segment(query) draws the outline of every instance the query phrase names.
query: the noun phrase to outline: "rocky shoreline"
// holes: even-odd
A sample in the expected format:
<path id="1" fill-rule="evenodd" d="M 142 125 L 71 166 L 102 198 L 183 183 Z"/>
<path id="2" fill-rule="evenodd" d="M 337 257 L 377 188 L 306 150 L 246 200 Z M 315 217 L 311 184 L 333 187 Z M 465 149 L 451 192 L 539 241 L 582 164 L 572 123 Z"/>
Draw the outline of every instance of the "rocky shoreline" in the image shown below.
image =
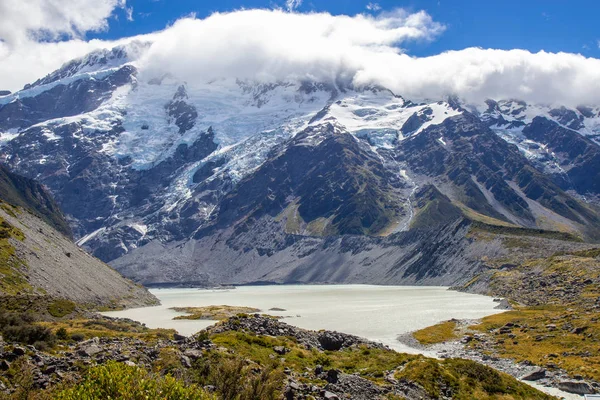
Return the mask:
<path id="1" fill-rule="evenodd" d="M 537 387 L 550 388 L 551 392 L 571 397 L 569 394 L 579 395 L 600 393 L 600 383 L 578 377 L 572 378 L 563 370 L 555 366 L 551 368 L 543 368 L 528 362 L 515 362 L 514 360 L 492 356 L 484 353 L 493 349 L 487 335 L 480 333 L 472 333 L 464 335 L 459 339 L 431 345 L 424 345 L 418 342 L 413 336 L 413 331 L 398 336 L 397 340 L 404 345 L 430 353 L 441 359 L 448 358 L 459 358 L 471 360 L 488 366 L 505 373 L 525 382 L 533 384 Z M 454 320 L 459 328 L 465 328 L 480 322 L 477 320 L 462 319 L 464 320 Z M 476 346 L 466 346 L 474 341 Z M 513 328 L 508 326 L 499 329 L 508 329 Z"/>
<path id="2" fill-rule="evenodd" d="M 211 351 L 228 352 L 232 351 L 218 346 L 206 338 L 211 334 L 238 331 L 252 332 L 259 335 L 292 337 L 301 346 L 319 351 L 338 351 L 359 346 L 376 349 L 388 349 L 384 345 L 366 340 L 352 335 L 329 331 L 312 332 L 291 326 L 270 317 L 256 315 L 246 318 L 233 317 L 203 331 L 192 337 L 176 335 L 173 340 L 158 339 L 154 344 L 140 339 L 128 338 L 95 337 L 85 341 L 71 344 L 53 354 L 42 352 L 30 345 L 21 345 L 4 342 L 0 335 L 0 372 L 5 372 L 18 365 L 31 379 L 30 385 L 35 389 L 45 389 L 68 380 L 78 380 L 88 367 L 114 361 L 144 368 L 151 367 L 160 357 L 163 349 L 175 349 L 177 358 L 183 367 L 189 369 L 195 361 L 206 356 Z M 333 400 L 343 398 L 349 393 L 353 399 L 362 400 L 378 398 L 391 391 L 414 395 L 424 399 L 428 399 L 423 389 L 405 382 L 398 383 L 391 377 L 387 380 L 395 386 L 383 388 L 364 378 L 318 365 L 310 374 L 313 378 L 322 380 L 325 384 L 321 386 L 304 384 L 300 381 L 310 373 L 299 374 L 286 368 L 287 382 L 284 393 L 286 399 L 303 398 L 310 395 L 315 398 Z M 18 384 L 10 387 L 0 380 L 0 394 L 9 395 L 16 391 Z M 290 349 L 283 347 L 275 347 L 273 357 L 285 355 Z M 118 321 L 124 319 L 103 317 L 110 320 Z M 127 319 L 128 324 L 135 322 Z"/>
<path id="3" fill-rule="evenodd" d="M 177 364 L 182 374 L 192 370 L 215 355 L 222 357 L 246 357 L 234 347 L 224 345 L 218 338 L 232 338 L 242 335 L 241 344 L 250 337 L 257 348 L 270 350 L 269 359 L 283 366 L 283 396 L 287 400 L 312 398 L 334 400 L 347 398 L 361 400 L 396 398 L 429 400 L 443 398 L 452 398 L 452 387 L 442 388 L 446 394 L 434 396 L 421 384 L 414 380 L 397 375 L 406 368 L 405 363 L 426 361 L 426 357 L 403 355 L 394 352 L 382 344 L 369 341 L 355 336 L 333 331 L 311 331 L 297 328 L 267 316 L 255 314 L 232 317 L 206 329 L 191 337 L 176 335 L 171 339 L 158 339 L 150 341 L 127 337 L 96 337 L 82 342 L 66 344 L 52 353 L 41 352 L 33 346 L 24 346 L 0 341 L 0 377 L 9 372 L 27 377 L 33 389 L 48 389 L 65 382 L 78 382 L 89 368 L 111 362 L 116 362 L 151 370 L 157 363 L 164 362 L 165 352 L 169 352 L 171 362 Z M 364 378 L 359 370 L 345 372 L 325 361 L 330 357 L 344 357 L 350 353 L 368 361 L 374 352 L 379 356 L 404 358 L 404 362 L 392 363 L 378 374 L 375 380 L 368 376 Z M 324 363 L 308 364 L 312 367 L 295 368 L 286 361 L 286 357 L 297 357 L 299 353 L 307 354 L 301 357 L 322 357 Z M 6 379 L 0 379 L 0 395 L 9 396 L 17 391 L 22 382 L 18 381 L 8 385 Z M 286 345 L 268 345 L 268 340 L 282 340 Z M 252 359 L 245 359 L 259 371 L 262 367 Z M 216 390 L 210 385 L 203 388 L 208 392 Z"/>

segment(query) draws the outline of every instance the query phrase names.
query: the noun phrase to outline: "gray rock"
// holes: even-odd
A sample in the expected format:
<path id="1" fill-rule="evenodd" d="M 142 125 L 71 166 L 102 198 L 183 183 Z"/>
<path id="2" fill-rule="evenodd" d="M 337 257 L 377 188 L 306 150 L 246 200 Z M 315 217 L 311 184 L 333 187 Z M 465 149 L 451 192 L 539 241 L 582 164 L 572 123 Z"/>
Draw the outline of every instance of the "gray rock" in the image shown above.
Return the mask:
<path id="1" fill-rule="evenodd" d="M 558 383 L 558 388 L 566 392 L 578 394 L 582 395 L 587 394 L 592 394 L 595 392 L 591 385 L 584 381 L 562 381 Z"/>
<path id="2" fill-rule="evenodd" d="M 196 349 L 187 349 L 184 351 L 184 355 L 192 360 L 195 360 L 200 358 L 204 355 L 203 354 L 202 350 Z"/>
<path id="3" fill-rule="evenodd" d="M 510 310 L 512 309 L 512 307 L 508 301 L 507 299 L 504 299 L 500 300 L 498 305 L 494 307 L 495 309 Z"/>
<path id="4" fill-rule="evenodd" d="M 335 394 L 328 391 L 326 391 L 323 396 L 325 399 L 330 400 L 339 400 L 339 397 Z"/>
<path id="5" fill-rule="evenodd" d="M 44 374 L 49 375 L 50 375 L 56 372 L 56 367 L 54 366 L 49 366 L 44 370 Z"/>
<path id="6" fill-rule="evenodd" d="M 183 354 L 180 358 L 180 360 L 182 364 L 185 368 L 191 368 L 192 366 L 192 364 L 190 358 L 184 355 Z"/>
<path id="7" fill-rule="evenodd" d="M 577 327 L 572 329 L 571 332 L 573 334 L 581 334 L 585 332 L 588 328 L 588 326 L 584 326 L 582 327 Z"/>
<path id="8" fill-rule="evenodd" d="M 538 368 L 533 371 L 521 377 L 522 380 L 531 381 L 536 381 L 542 379 L 546 377 L 546 370 L 542 368 Z"/>
<path id="9" fill-rule="evenodd" d="M 275 346 L 273 349 L 275 353 L 280 354 L 278 355 L 283 355 L 287 354 L 290 350 L 290 349 L 283 346 Z"/>
<path id="10" fill-rule="evenodd" d="M 13 354 L 16 356 L 22 356 L 26 354 L 26 350 L 24 348 L 17 346 L 15 346 L 13 350 Z"/>
<path id="11" fill-rule="evenodd" d="M 319 335 L 318 339 L 321 346 L 324 350 L 335 351 L 339 350 L 343 347 L 344 343 L 344 339 L 342 336 L 338 335 L 334 332 L 324 332 Z"/>
<path id="12" fill-rule="evenodd" d="M 78 351 L 78 354 L 85 357 L 91 357 L 101 352 L 103 350 L 96 344 L 92 344 L 81 347 Z"/>

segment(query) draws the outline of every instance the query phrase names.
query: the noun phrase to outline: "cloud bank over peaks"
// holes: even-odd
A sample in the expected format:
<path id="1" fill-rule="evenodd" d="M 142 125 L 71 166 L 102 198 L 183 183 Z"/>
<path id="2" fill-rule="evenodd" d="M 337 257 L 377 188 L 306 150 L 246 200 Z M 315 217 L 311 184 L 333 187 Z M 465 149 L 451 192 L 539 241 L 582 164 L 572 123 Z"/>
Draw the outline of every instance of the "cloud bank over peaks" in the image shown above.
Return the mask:
<path id="1" fill-rule="evenodd" d="M 344 81 L 358 86 L 376 84 L 384 86 L 403 96 L 414 100 L 443 98 L 453 94 L 471 103 L 481 103 L 487 98 L 500 99 L 516 98 L 533 103 L 573 106 L 584 104 L 600 105 L 600 60 L 575 54 L 470 48 L 424 57 L 413 57 L 404 50 L 416 41 L 434 41 L 447 29 L 424 11 L 411 13 L 401 9 L 386 12 L 362 14 L 352 16 L 323 13 L 301 13 L 282 10 L 251 9 L 214 14 L 203 19 L 188 17 L 179 20 L 164 30 L 115 42 L 87 41 L 78 38 L 56 43 L 30 42 L 24 51 L 7 52 L 6 43 L 0 42 L 0 89 L 31 82 L 59 67 L 62 63 L 98 48 L 107 48 L 136 41 L 151 42 L 150 46 L 135 62 L 142 80 L 169 74 L 192 84 L 204 83 L 217 78 L 235 78 L 270 82 L 291 80 Z M 90 28 L 102 25 L 102 16 L 82 25 Z M 121 7 L 121 0 L 103 0 L 112 7 Z M 91 0 L 68 0 L 85 2 Z"/>
<path id="2" fill-rule="evenodd" d="M 307 79 L 330 80 L 340 76 L 353 75 L 362 68 L 367 59 L 385 54 L 398 56 L 402 51 L 400 46 L 409 41 L 433 40 L 444 31 L 445 27 L 434 21 L 426 12 L 408 13 L 401 9 L 375 16 L 359 14 L 355 16 L 333 15 L 326 13 L 291 13 L 280 10 L 243 10 L 229 13 L 216 13 L 205 19 L 188 18 L 179 20 L 172 26 L 156 35 L 152 47 L 141 63 L 146 71 L 158 73 L 167 71 L 188 81 L 202 81 L 219 77 L 266 80 Z"/>
<path id="3" fill-rule="evenodd" d="M 600 60 L 567 53 L 530 52 L 525 50 L 501 50 L 474 48 L 447 52 L 427 57 L 413 57 L 400 49 L 412 41 L 430 41 L 443 34 L 445 27 L 423 11 L 412 13 L 400 10 L 372 15 L 347 16 L 324 13 L 290 13 L 280 10 L 244 10 L 228 13 L 217 13 L 205 19 L 183 19 L 155 36 L 150 50 L 140 61 L 141 70 L 154 75 L 169 73 L 189 82 L 205 82 L 213 78 L 228 77 L 266 81 L 298 79 L 312 79 L 320 81 L 344 80 L 357 85 L 379 84 L 411 99 L 439 99 L 453 94 L 468 102 L 481 103 L 488 98 L 499 99 L 517 98 L 533 103 L 569 105 L 600 104 Z"/>

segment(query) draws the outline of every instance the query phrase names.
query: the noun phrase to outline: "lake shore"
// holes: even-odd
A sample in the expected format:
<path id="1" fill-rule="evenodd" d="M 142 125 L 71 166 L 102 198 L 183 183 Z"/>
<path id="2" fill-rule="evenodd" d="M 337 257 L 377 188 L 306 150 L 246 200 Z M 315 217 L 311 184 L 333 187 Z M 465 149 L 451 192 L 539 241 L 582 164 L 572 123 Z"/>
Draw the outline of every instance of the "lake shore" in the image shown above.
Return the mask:
<path id="1" fill-rule="evenodd" d="M 560 382 L 574 382 L 565 371 L 560 369 L 550 370 L 543 369 L 528 362 L 516 362 L 510 359 L 497 357 L 486 354 L 492 347 L 488 345 L 485 335 L 478 334 L 472 335 L 461 335 L 458 339 L 427 345 L 422 344 L 413 336 L 415 332 L 408 332 L 398 336 L 397 340 L 407 346 L 422 350 L 431 356 L 441 359 L 452 358 L 459 358 L 471 360 L 508 374 L 520 380 L 549 394 L 569 400 L 583 399 L 582 395 L 572 393 L 559 389 Z M 475 320 L 455 320 L 456 325 L 463 329 L 476 324 L 481 321 Z M 474 339 L 478 342 L 478 347 L 468 346 Z"/>

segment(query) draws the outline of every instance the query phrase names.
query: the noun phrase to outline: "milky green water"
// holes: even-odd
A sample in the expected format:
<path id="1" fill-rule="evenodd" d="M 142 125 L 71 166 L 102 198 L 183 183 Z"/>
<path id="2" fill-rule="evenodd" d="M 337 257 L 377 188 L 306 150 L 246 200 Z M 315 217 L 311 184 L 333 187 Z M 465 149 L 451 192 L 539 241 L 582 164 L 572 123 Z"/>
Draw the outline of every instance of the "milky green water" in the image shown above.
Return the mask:
<path id="1" fill-rule="evenodd" d="M 352 334 L 383 343 L 398 351 L 419 352 L 398 342 L 396 338 L 400 334 L 420 329 L 451 318 L 474 319 L 501 312 L 493 308 L 497 305 L 490 297 L 451 291 L 441 287 L 380 286 L 368 285 L 283 285 L 279 286 L 246 286 L 225 290 L 187 289 L 152 289 L 152 293 L 160 299 L 162 306 L 150 307 L 103 313 L 108 316 L 130 318 L 141 322 L 152 328 L 172 328 L 184 335 L 190 335 L 215 322 L 211 321 L 172 320 L 176 316 L 181 314 L 169 309 L 175 307 L 222 305 L 255 307 L 268 314 L 285 317 L 282 321 L 298 327 L 312 330 L 327 329 Z M 268 311 L 272 308 L 281 308 L 287 311 Z"/>

